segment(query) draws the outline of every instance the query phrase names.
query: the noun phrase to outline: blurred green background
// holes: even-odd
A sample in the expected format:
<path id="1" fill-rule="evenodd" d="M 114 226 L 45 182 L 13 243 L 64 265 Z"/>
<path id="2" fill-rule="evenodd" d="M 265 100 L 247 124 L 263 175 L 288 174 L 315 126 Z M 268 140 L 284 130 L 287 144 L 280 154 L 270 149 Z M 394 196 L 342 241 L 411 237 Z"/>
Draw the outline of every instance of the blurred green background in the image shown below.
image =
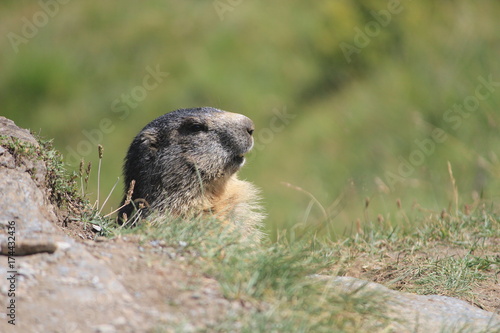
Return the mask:
<path id="1" fill-rule="evenodd" d="M 460 195 L 460 205 L 477 203 L 479 199 L 498 200 L 500 179 L 499 149 L 500 99 L 500 3 L 496 1 L 375 0 L 357 1 L 338 0 L 308 2 L 292 0 L 282 3 L 237 0 L 195 1 L 1 1 L 0 6 L 0 114 L 45 137 L 55 139 L 54 144 L 66 157 L 71 169 L 76 169 L 80 157 L 97 165 L 97 142 L 105 148 L 101 181 L 101 198 L 107 195 L 121 173 L 122 160 L 132 139 L 144 125 L 156 117 L 174 109 L 207 105 L 247 115 L 256 123 L 256 147 L 240 175 L 261 187 L 268 216 L 265 226 L 273 238 L 279 230 L 299 224 L 320 222 L 324 214 L 318 204 L 311 205 L 311 193 L 325 208 L 336 233 L 349 232 L 354 225 L 378 219 L 398 223 L 396 200 L 400 199 L 407 214 L 421 214 L 420 206 L 430 210 L 454 209 L 452 189 L 446 161 L 451 163 Z M 119 204 L 122 190 L 121 181 L 104 211 L 109 212 Z M 94 166 L 88 192 L 92 200 L 96 199 L 97 170 Z M 282 181 L 300 187 L 302 192 L 286 185 Z M 370 200 L 369 209 L 365 209 L 366 197 Z"/>

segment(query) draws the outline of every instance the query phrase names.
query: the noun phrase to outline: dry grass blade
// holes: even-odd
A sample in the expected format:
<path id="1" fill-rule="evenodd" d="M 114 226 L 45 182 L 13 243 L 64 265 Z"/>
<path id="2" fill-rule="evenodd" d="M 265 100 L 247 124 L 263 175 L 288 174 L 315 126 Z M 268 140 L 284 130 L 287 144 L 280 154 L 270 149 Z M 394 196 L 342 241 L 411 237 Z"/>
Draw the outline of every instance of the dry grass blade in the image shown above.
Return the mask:
<path id="1" fill-rule="evenodd" d="M 452 167 L 450 162 L 449 161 L 447 162 L 448 168 L 448 173 L 449 173 L 452 185 L 454 199 L 455 209 L 455 214 L 458 214 L 458 189 L 456 185 L 456 181 L 453 175 Z"/>
<path id="2" fill-rule="evenodd" d="M 119 181 L 119 176 L 116 181 L 112 188 L 102 205 L 99 211 L 99 214 L 101 214 L 104 207 L 106 205 L 115 189 Z"/>
<path id="3" fill-rule="evenodd" d="M 123 205 L 119 207 L 115 210 L 108 214 L 104 216 L 105 218 L 110 216 L 117 212 L 122 208 L 130 204 L 131 200 L 135 185 L 135 180 L 132 180 L 129 186 L 129 187 L 125 201 Z"/>
<path id="4" fill-rule="evenodd" d="M 281 182 L 281 184 L 282 184 L 297 191 L 301 192 L 307 195 L 313 202 L 317 204 L 321 211 L 324 218 L 324 221 L 328 221 L 328 215 L 324 207 L 323 206 L 316 198 L 313 194 L 307 191 L 302 188 L 291 184 L 287 182 Z"/>

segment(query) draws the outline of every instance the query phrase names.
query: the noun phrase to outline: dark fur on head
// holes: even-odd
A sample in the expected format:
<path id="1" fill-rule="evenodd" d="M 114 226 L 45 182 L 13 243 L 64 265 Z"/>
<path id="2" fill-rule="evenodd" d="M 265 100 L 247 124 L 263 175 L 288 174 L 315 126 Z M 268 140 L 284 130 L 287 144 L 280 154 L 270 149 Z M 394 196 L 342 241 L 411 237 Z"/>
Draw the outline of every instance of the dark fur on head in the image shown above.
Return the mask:
<path id="1" fill-rule="evenodd" d="M 181 109 L 168 113 L 150 122 L 134 139 L 127 153 L 123 170 L 125 178 L 125 192 L 129 188 L 131 181 L 136 180 L 131 202 L 118 212 L 121 219 L 125 213 L 130 218 L 134 211 L 134 203 L 145 202 L 145 206 L 142 210 L 142 217 L 153 211 L 170 214 L 174 216 L 193 215 L 216 210 L 213 203 L 215 199 L 223 195 L 230 180 L 244 163 L 244 156 L 253 146 L 252 134 L 254 129 L 253 121 L 243 115 L 231 113 L 208 107 L 201 108 Z M 234 181 L 251 185 L 234 177 Z M 126 203 L 124 197 L 122 204 Z"/>

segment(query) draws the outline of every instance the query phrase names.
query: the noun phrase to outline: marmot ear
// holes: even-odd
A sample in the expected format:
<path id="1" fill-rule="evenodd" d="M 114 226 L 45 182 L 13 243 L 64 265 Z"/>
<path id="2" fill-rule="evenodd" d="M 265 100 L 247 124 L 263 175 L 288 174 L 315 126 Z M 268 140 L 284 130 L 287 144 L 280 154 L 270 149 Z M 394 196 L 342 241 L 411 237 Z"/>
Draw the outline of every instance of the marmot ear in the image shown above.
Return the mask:
<path id="1" fill-rule="evenodd" d="M 158 148 L 158 140 L 159 142 L 158 134 L 159 134 L 157 129 L 155 128 L 150 128 L 143 131 L 140 138 L 141 140 L 141 144 L 145 146 L 150 149 L 151 152 L 156 152 Z"/>

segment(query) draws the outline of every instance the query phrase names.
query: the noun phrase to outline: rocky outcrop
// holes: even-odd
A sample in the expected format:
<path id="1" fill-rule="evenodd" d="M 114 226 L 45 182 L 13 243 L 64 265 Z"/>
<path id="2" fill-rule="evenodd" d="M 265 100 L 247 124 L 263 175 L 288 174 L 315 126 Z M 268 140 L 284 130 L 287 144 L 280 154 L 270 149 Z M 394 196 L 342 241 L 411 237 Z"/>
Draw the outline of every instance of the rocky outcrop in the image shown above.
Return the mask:
<path id="1" fill-rule="evenodd" d="M 46 169 L 42 161 L 32 161 L 14 156 L 4 147 L 0 147 L 0 241 L 3 253 L 7 252 L 7 256 L 0 256 L 0 291 L 3 299 L 14 304 L 14 310 L 7 312 L 4 305 L 0 314 L 0 331 L 39 332 L 73 332 L 83 328 L 101 328 L 114 322 L 109 316 L 109 309 L 116 309 L 118 318 L 125 315 L 133 326 L 138 327 L 144 319 L 131 297 L 109 268 L 90 254 L 83 246 L 67 236 L 56 227 L 54 209 L 47 199 L 47 189 L 42 187 Z M 0 117 L 0 135 L 16 138 L 36 146 L 37 142 L 28 131 L 19 128 L 10 120 Z M 17 277 L 13 280 L 7 280 L 13 273 Z M 36 169 L 36 173 L 28 172 Z"/>

